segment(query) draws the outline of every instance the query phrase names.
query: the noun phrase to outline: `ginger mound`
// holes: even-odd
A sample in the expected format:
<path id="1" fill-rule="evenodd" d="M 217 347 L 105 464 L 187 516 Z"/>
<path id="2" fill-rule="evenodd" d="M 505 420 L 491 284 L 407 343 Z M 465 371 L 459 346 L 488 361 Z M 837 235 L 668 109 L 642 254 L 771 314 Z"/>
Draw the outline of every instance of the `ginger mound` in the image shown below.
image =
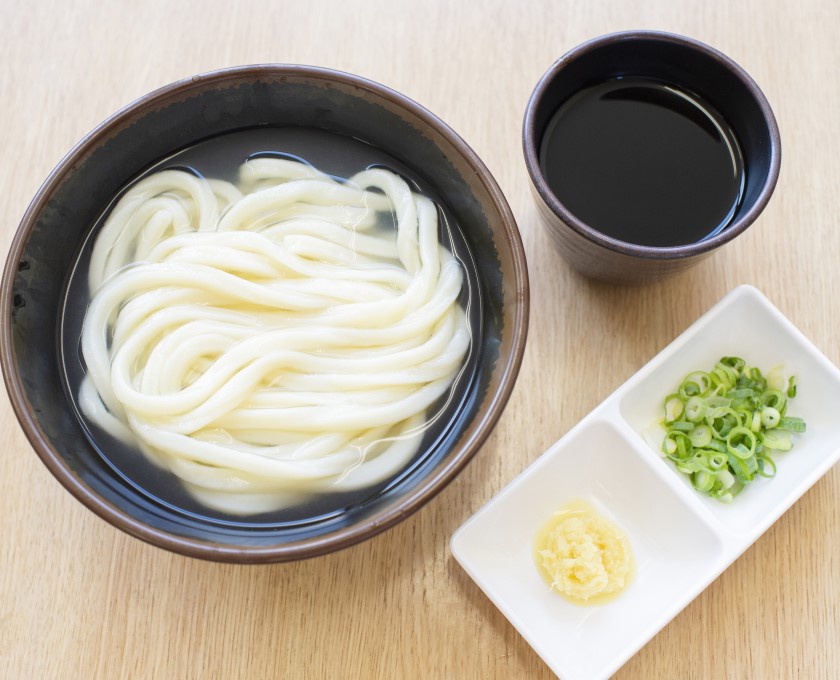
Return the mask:
<path id="1" fill-rule="evenodd" d="M 544 541 L 537 552 L 540 565 L 551 582 L 551 588 L 570 599 L 585 602 L 597 596 L 606 596 L 620 592 L 629 582 L 633 565 L 632 552 L 627 538 L 622 530 L 590 509 L 578 507 L 574 511 L 557 512 L 544 533 Z"/>

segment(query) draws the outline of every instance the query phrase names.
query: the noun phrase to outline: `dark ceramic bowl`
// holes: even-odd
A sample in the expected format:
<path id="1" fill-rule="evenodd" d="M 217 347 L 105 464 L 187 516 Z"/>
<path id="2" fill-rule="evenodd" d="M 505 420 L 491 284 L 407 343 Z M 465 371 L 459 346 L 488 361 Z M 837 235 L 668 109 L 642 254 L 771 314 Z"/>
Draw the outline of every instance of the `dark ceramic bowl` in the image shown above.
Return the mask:
<path id="1" fill-rule="evenodd" d="M 539 81 L 526 108 L 523 130 L 524 157 L 538 206 L 548 232 L 566 260 L 585 276 L 618 283 L 642 283 L 657 280 L 693 265 L 745 231 L 764 209 L 774 190 L 779 174 L 781 150 L 778 128 L 772 111 L 764 95 L 746 72 L 729 58 L 707 45 L 685 37 L 661 32 L 629 31 L 598 37 L 573 49 L 558 60 Z M 700 96 L 714 106 L 731 126 L 740 144 L 745 163 L 746 182 L 743 199 L 730 224 L 715 236 L 693 244 L 668 247 L 643 246 L 614 239 L 599 232 L 577 218 L 552 192 L 543 176 L 538 155 L 547 124 L 560 105 L 582 89 L 617 76 L 647 77 L 667 82 Z"/>
<path id="2" fill-rule="evenodd" d="M 190 556 L 222 561 L 256 563 L 306 558 L 346 547 L 387 529 L 417 510 L 448 484 L 474 456 L 497 421 L 509 397 L 521 363 L 527 333 L 529 301 L 525 256 L 513 215 L 498 185 L 475 153 L 443 122 L 414 102 L 382 86 L 351 75 L 310 67 L 269 65 L 227 69 L 195 77 L 167 86 L 131 104 L 92 131 L 64 158 L 42 186 L 24 216 L 8 256 L 0 293 L 4 312 L 0 326 L 0 354 L 6 386 L 18 418 L 32 446 L 55 477 L 83 504 L 117 527 L 149 543 Z M 409 471 L 369 499 L 324 519 L 286 524 L 226 524 L 166 508 L 116 474 L 87 440 L 64 392 L 58 352 L 58 320 L 69 269 L 92 225 L 121 187 L 146 168 L 175 151 L 224 132 L 264 125 L 312 127 L 359 139 L 386 151 L 425 181 L 449 209 L 462 228 L 478 268 L 483 304 L 483 333 L 479 342 L 477 367 L 462 406 L 443 437 Z"/>

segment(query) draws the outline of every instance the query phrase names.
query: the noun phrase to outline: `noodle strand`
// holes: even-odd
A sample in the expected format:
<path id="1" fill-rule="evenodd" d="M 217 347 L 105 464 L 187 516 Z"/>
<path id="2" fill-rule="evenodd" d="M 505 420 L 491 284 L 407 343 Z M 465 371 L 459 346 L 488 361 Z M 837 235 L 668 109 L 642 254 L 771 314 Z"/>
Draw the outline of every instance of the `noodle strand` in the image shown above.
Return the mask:
<path id="1" fill-rule="evenodd" d="M 163 170 L 138 181 L 116 203 L 94 244 L 89 273 L 91 300 L 82 329 L 82 351 L 88 371 L 78 394 L 83 415 L 112 435 L 136 445 L 155 463 L 173 472 L 198 501 L 235 515 L 263 512 L 298 503 L 312 494 L 352 490 L 383 481 L 405 467 L 417 451 L 434 413 L 429 410 L 445 396 L 462 367 L 470 342 L 468 323 L 458 301 L 463 283 L 462 268 L 438 239 L 438 211 L 433 201 L 414 193 L 400 176 L 381 168 L 366 170 L 342 182 L 302 162 L 281 158 L 251 159 L 240 168 L 238 184 L 201 178 L 181 170 Z"/>

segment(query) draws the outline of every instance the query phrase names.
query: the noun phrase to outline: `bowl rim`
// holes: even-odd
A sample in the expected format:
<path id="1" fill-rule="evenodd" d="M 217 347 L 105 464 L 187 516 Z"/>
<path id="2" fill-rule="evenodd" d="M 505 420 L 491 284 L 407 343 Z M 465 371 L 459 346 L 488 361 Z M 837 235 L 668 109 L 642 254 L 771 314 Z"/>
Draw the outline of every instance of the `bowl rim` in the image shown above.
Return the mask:
<path id="1" fill-rule="evenodd" d="M 510 352 L 499 358 L 500 381 L 485 410 L 476 421 L 471 433 L 447 463 L 425 478 L 405 496 L 357 524 L 344 527 L 324 535 L 269 547 L 218 544 L 185 537 L 149 526 L 98 495 L 80 480 L 53 448 L 34 415 L 16 367 L 12 338 L 12 314 L 7 312 L 0 319 L 0 365 L 13 410 L 31 446 L 55 478 L 81 503 L 115 527 L 148 543 L 185 556 L 221 562 L 257 564 L 305 559 L 343 549 L 379 534 L 414 513 L 446 487 L 476 454 L 494 427 L 510 397 L 521 365 L 527 337 L 529 314 L 529 284 L 525 252 L 514 216 L 498 184 L 489 170 L 467 143 L 444 122 L 424 107 L 404 95 L 374 81 L 345 72 L 314 66 L 278 63 L 249 65 L 223 68 L 184 78 L 145 94 L 108 117 L 76 143 L 50 173 L 35 195 L 24 214 L 11 243 L 0 286 L 0 306 L 11 311 L 18 263 L 39 215 L 57 187 L 83 155 L 94 148 L 117 126 L 126 120 L 144 113 L 172 95 L 188 92 L 200 84 L 221 83 L 233 79 L 271 77 L 303 78 L 333 82 L 363 90 L 403 110 L 426 125 L 457 150 L 481 182 L 501 220 L 513 264 L 514 309 Z"/>
<path id="2" fill-rule="evenodd" d="M 602 35 L 586 41 L 568 51 L 547 70 L 536 85 L 527 104 L 523 121 L 522 141 L 525 163 L 535 191 L 551 212 L 575 232 L 589 241 L 615 252 L 643 259 L 677 259 L 691 257 L 712 251 L 740 235 L 754 222 L 764 209 L 773 193 L 779 176 L 781 159 L 781 142 L 777 122 L 767 99 L 755 81 L 740 65 L 718 50 L 693 38 L 668 32 L 644 30 L 629 30 Z M 635 41 L 648 41 L 666 44 L 675 44 L 699 52 L 724 67 L 736 78 L 755 101 L 767 126 L 770 143 L 770 160 L 767 177 L 753 205 L 728 226 L 713 237 L 691 244 L 660 247 L 635 244 L 609 237 L 591 227 L 577 217 L 560 201 L 549 187 L 541 170 L 537 149 L 542 131 L 536 129 L 536 113 L 549 87 L 559 73 L 572 62 L 589 53 L 614 44 Z"/>

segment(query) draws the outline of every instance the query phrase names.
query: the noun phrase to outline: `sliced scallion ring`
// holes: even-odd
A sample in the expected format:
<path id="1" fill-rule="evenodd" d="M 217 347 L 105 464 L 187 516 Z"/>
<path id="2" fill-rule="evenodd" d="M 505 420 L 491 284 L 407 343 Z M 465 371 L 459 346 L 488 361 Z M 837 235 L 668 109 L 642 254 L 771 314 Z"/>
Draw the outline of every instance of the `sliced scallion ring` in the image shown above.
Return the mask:
<path id="1" fill-rule="evenodd" d="M 686 419 L 693 423 L 697 423 L 704 418 L 707 409 L 706 402 L 702 397 L 695 396 L 688 399 L 684 409 Z"/>
<path id="2" fill-rule="evenodd" d="M 684 403 L 677 393 L 667 396 L 664 403 L 665 413 L 665 422 L 670 423 L 676 421 L 682 416 L 684 409 Z"/>
<path id="3" fill-rule="evenodd" d="M 756 435 L 750 430 L 742 426 L 731 429 L 726 438 L 727 451 L 744 460 L 754 457 L 757 443 Z"/>
<path id="4" fill-rule="evenodd" d="M 709 374 L 702 371 L 695 371 L 684 378 L 678 390 L 678 394 L 682 399 L 687 400 L 695 396 L 703 396 L 707 394 L 712 387 L 712 382 Z"/>
<path id="5" fill-rule="evenodd" d="M 771 429 L 778 426 L 781 418 L 779 411 L 775 408 L 770 406 L 765 406 L 760 413 L 760 421 L 762 426 L 767 429 Z"/>
<path id="6" fill-rule="evenodd" d="M 700 424 L 693 428 L 689 433 L 689 440 L 695 448 L 704 448 L 711 442 L 712 438 L 711 428 L 704 424 Z"/>

